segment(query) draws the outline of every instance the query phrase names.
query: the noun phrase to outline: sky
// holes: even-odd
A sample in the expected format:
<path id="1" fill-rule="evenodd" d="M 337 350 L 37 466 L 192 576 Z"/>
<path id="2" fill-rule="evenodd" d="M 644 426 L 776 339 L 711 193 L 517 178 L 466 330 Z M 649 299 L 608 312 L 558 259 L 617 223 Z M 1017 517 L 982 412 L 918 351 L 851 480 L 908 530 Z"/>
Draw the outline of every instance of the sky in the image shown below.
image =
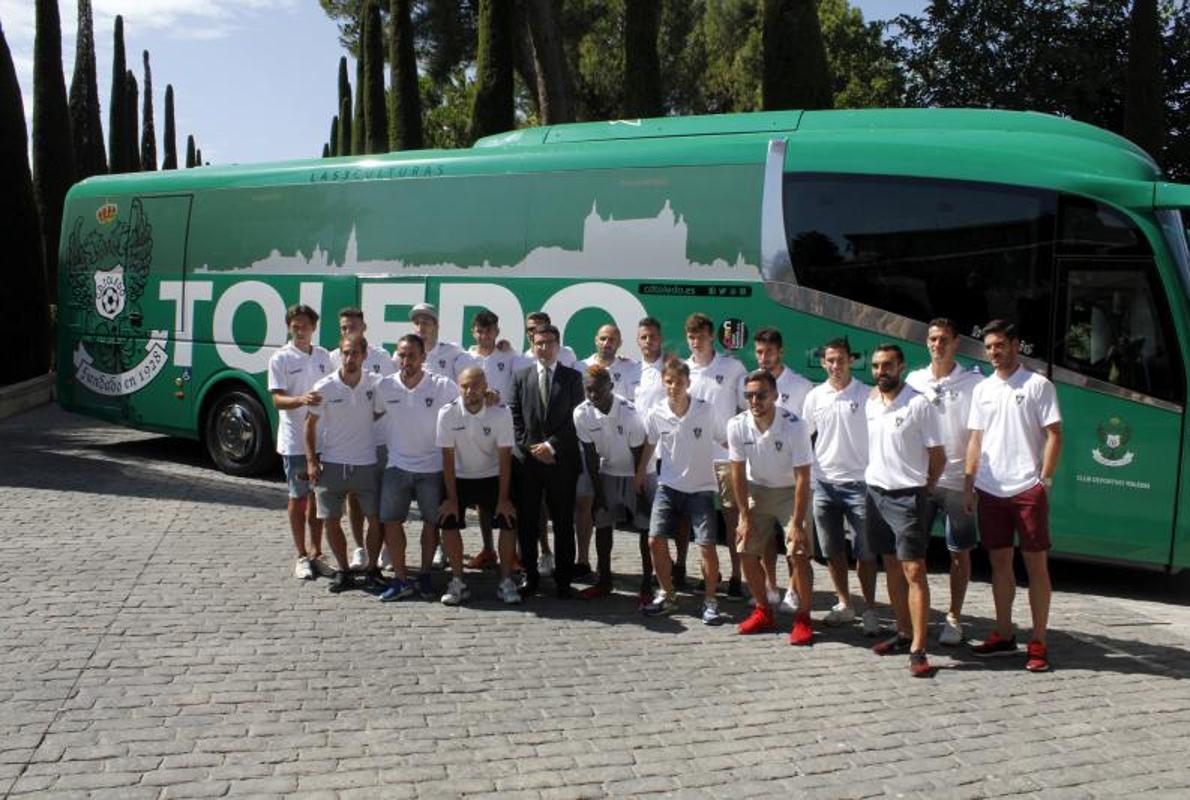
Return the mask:
<path id="1" fill-rule="evenodd" d="M 339 45 L 337 28 L 322 11 L 317 0 L 92 0 L 100 103 L 105 138 L 108 128 L 114 17 L 123 14 L 127 64 L 136 74 L 143 100 L 142 50 L 149 50 L 153 82 L 153 100 L 159 159 L 163 153 L 164 97 L 166 83 L 174 86 L 179 159 L 184 157 L 186 136 L 193 133 L 206 161 L 219 164 L 257 162 L 319 156 L 337 103 L 337 62 L 344 52 Z M 0 21 L 13 58 L 24 101 L 27 121 L 31 120 L 34 25 L 34 0 L 0 0 Z M 74 63 L 77 0 L 60 0 L 65 84 L 68 92 Z M 888 18 L 904 12 L 920 12 L 927 0 L 850 0 L 869 19 Z"/>

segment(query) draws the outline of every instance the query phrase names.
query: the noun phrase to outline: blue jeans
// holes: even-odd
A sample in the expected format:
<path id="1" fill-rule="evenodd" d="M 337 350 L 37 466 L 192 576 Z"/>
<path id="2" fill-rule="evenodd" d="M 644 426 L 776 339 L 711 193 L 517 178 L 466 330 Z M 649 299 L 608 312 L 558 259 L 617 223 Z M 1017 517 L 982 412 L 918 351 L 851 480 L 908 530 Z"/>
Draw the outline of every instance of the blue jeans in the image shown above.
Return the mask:
<path id="1" fill-rule="evenodd" d="M 679 517 L 686 515 L 690 518 L 692 538 L 697 545 L 714 545 L 716 541 L 717 526 L 715 508 L 715 491 L 689 493 L 680 491 L 664 485 L 659 485 L 653 500 L 649 529 L 649 538 L 677 538 Z"/>
<path id="2" fill-rule="evenodd" d="M 820 548 L 827 558 L 840 554 L 846 554 L 847 537 L 844 523 L 845 519 L 855 536 L 852 547 L 857 560 L 874 560 L 875 555 L 869 551 L 865 540 L 867 491 L 867 484 L 861 481 L 834 483 L 813 479 L 813 514 Z"/>

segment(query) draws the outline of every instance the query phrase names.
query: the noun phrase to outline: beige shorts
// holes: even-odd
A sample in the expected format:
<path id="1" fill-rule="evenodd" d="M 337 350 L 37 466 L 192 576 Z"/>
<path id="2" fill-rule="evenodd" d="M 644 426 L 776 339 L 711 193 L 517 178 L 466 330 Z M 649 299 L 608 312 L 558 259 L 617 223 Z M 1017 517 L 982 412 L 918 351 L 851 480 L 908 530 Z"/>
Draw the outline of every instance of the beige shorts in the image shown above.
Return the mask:
<path id="1" fill-rule="evenodd" d="M 793 516 L 796 490 L 795 486 L 772 488 L 749 483 L 749 507 L 753 534 L 748 540 L 737 544 L 737 552 L 758 557 L 762 557 L 771 536 L 783 535 Z"/>

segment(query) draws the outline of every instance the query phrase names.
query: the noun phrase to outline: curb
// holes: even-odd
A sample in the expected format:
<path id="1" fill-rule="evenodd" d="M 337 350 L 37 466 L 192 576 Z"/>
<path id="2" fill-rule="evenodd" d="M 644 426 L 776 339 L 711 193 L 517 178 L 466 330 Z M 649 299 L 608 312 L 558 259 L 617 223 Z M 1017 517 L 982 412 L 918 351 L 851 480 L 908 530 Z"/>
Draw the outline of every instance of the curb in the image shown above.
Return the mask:
<path id="1" fill-rule="evenodd" d="M 0 419 L 4 419 L 53 401 L 55 373 L 50 373 L 7 386 L 0 387 Z"/>

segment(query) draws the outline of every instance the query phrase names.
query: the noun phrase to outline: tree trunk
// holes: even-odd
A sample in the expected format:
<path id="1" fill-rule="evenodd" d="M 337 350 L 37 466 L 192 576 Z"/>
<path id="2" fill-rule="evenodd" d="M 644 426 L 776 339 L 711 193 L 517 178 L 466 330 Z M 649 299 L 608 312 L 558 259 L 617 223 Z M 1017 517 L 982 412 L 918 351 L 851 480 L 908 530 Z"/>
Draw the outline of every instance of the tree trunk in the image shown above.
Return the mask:
<path id="1" fill-rule="evenodd" d="M 556 12 L 554 0 L 524 0 L 537 68 L 537 88 L 543 124 L 575 122 L 573 88 L 563 46 L 563 39 Z"/>
<path id="2" fill-rule="evenodd" d="M 815 0 L 763 0 L 763 27 L 762 38 L 763 52 L 762 107 L 767 110 L 831 108 L 833 104 L 833 89 Z"/>
<path id="3" fill-rule="evenodd" d="M 115 19 L 113 62 L 110 103 L 109 108 L 109 157 L 110 173 L 117 174 L 130 171 L 127 163 L 128 145 L 126 140 L 127 126 L 125 119 L 127 104 L 125 98 L 126 70 L 123 24 L 123 16 L 117 15 Z"/>
<path id="4" fill-rule="evenodd" d="M 143 53 L 144 78 L 143 125 L 140 160 L 142 169 L 146 171 L 155 171 L 157 167 L 157 154 L 153 107 L 151 73 L 149 54 L 146 49 Z"/>
<path id="5" fill-rule="evenodd" d="M 0 294 L 0 340 L 8 344 L 2 381 L 14 383 L 46 373 L 49 369 L 51 346 L 47 292 L 39 222 L 29 166 L 25 113 L 19 84 L 4 32 L 0 26 L 0 175 L 4 175 L 4 190 L 0 192 L 0 240 L 5 243 L 4 289 Z"/>
<path id="6" fill-rule="evenodd" d="M 1125 93 L 1124 135 L 1156 159 L 1161 155 L 1165 124 L 1164 117 L 1165 109 L 1162 88 L 1162 40 L 1156 0 L 1134 0 L 1130 16 L 1130 31 Z"/>
<path id="7" fill-rule="evenodd" d="M 97 174 L 107 173 L 108 167 L 104 145 L 97 84 L 91 0 L 78 0 L 78 21 L 74 70 L 70 90 L 69 104 L 75 171 L 78 180 Z"/>
<path id="8" fill-rule="evenodd" d="M 623 116 L 630 119 L 661 116 L 663 112 L 658 42 L 661 8 L 657 0 L 625 0 L 624 59 L 624 77 Z"/>
<path id="9" fill-rule="evenodd" d="M 164 152 L 164 158 L 162 164 L 162 170 L 178 168 L 176 145 L 176 133 L 174 103 L 174 92 L 171 84 L 166 87 L 165 98 L 165 115 L 163 148 Z"/>
<path id="10" fill-rule="evenodd" d="M 383 28 L 378 0 L 366 0 L 363 46 L 364 70 L 364 93 L 365 153 L 374 154 L 386 152 L 388 147 L 388 114 L 384 80 L 384 51 Z"/>
<path id="11" fill-rule="evenodd" d="M 32 125 L 33 141 L 33 174 L 35 198 L 41 221 L 42 247 L 46 272 L 46 284 L 50 298 L 56 298 L 58 251 L 64 198 L 74 179 L 73 148 L 68 107 L 62 67 L 61 30 L 57 0 L 36 0 L 36 34 L 34 50 L 34 112 Z"/>
<path id="12" fill-rule="evenodd" d="M 479 25 L 475 96 L 472 108 L 469 136 L 472 141 L 484 136 L 513 129 L 515 123 L 513 89 L 512 46 L 512 0 L 479 0 Z"/>

